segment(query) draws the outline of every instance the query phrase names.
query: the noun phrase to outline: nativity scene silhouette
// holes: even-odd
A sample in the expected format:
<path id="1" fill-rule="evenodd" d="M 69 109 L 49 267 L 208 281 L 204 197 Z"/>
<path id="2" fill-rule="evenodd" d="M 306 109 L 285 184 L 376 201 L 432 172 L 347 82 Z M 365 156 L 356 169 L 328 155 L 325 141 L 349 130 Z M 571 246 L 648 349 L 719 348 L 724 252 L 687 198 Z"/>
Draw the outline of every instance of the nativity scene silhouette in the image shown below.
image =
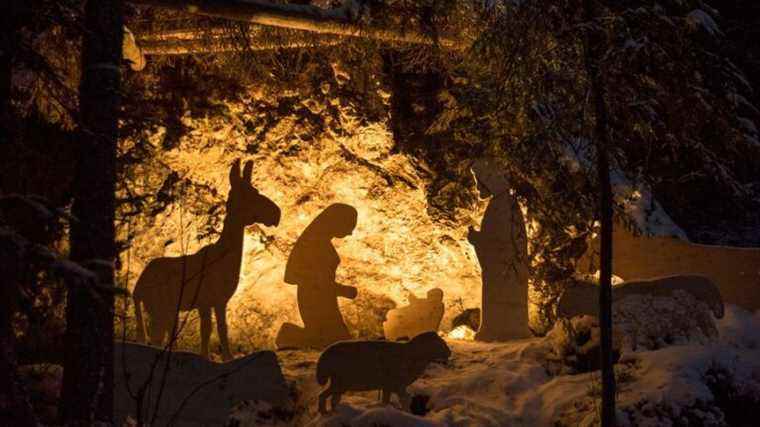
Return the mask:
<path id="1" fill-rule="evenodd" d="M 275 340 L 277 348 L 307 348 L 322 349 L 335 342 L 352 339 L 338 305 L 338 297 L 353 299 L 357 296 L 357 288 L 336 283 L 336 272 L 341 260 L 331 241 L 334 238 L 343 238 L 351 234 L 356 226 L 358 214 L 355 208 L 346 204 L 335 203 L 327 207 L 310 223 L 297 240 L 290 254 L 285 270 L 284 281 L 297 286 L 297 298 L 299 310 L 304 327 L 285 322 L 280 329 Z"/>
<path id="2" fill-rule="evenodd" d="M 349 237 L 357 227 L 358 211 L 348 204 L 333 203 L 317 215 L 297 239 L 289 255 L 284 274 L 284 283 L 297 286 L 297 303 L 303 326 L 287 323 L 281 325 L 275 340 L 277 349 L 313 349 L 322 351 L 316 366 L 316 380 L 324 387 L 319 396 L 319 412 L 326 414 L 328 399 L 334 412 L 345 392 L 379 390 L 384 404 L 390 403 L 392 393 L 396 394 L 404 410 L 409 410 L 410 397 L 407 388 L 423 374 L 431 362 L 449 360 L 452 351 L 437 333 L 444 313 L 443 289 L 431 288 L 424 299 L 410 294 L 408 305 L 389 310 L 383 323 L 384 341 L 353 340 L 339 307 L 338 298 L 355 299 L 358 288 L 337 283 L 336 275 L 341 259 L 331 240 Z M 274 400 L 282 399 L 284 381 L 275 353 L 268 352 L 256 353 L 228 363 L 216 364 L 208 361 L 211 313 L 214 309 L 224 361 L 232 360 L 227 333 L 226 308 L 238 285 L 242 259 L 245 227 L 257 223 L 277 227 L 281 216 L 280 208 L 251 185 L 253 162 L 247 161 L 242 171 L 239 159 L 230 168 L 230 189 L 223 229 L 217 241 L 188 256 L 155 259 L 149 263 L 137 281 L 133 294 L 139 342 L 145 341 L 142 307 L 150 314 L 150 343 L 156 346 L 175 333 L 179 312 L 197 309 L 201 320 L 201 356 L 172 351 L 178 364 L 166 383 L 170 391 L 192 387 L 198 382 L 246 369 L 247 377 L 236 374 L 237 380 L 219 386 L 221 391 L 202 396 L 207 406 L 215 408 L 197 416 L 220 421 L 233 402 L 252 397 Z M 474 161 L 471 168 L 481 196 L 490 198 L 478 231 L 470 227 L 467 238 L 474 248 L 482 273 L 481 322 L 474 339 L 481 341 L 505 341 L 532 336 L 528 324 L 528 285 L 529 265 L 525 219 L 507 180 L 496 163 L 487 158 Z M 719 284 L 706 277 L 681 275 L 626 283 L 616 288 L 614 302 L 632 295 L 672 296 L 676 292 L 687 292 L 712 309 L 716 318 L 722 317 L 724 309 Z M 131 355 L 115 364 L 125 374 L 117 380 L 117 410 L 124 416 L 140 412 L 129 400 L 130 378 L 145 377 L 151 360 L 167 359 L 165 351 L 137 344 L 125 344 L 119 348 L 122 355 Z M 562 318 L 595 313 L 598 306 L 596 285 L 582 284 L 566 290 L 559 302 L 558 315 Z M 164 407 L 148 402 L 164 417 L 179 403 L 168 399 Z M 259 385 L 249 390 L 245 382 L 255 377 Z"/>
<path id="3" fill-rule="evenodd" d="M 201 355 L 208 358 L 211 327 L 211 310 L 214 310 L 224 360 L 231 360 L 226 318 L 226 305 L 237 289 L 241 265 L 245 227 L 255 223 L 273 226 L 279 225 L 281 212 L 278 206 L 251 185 L 253 161 L 246 162 L 241 174 L 241 163 L 238 158 L 230 169 L 230 189 L 224 226 L 218 241 L 189 256 L 157 258 L 149 263 L 139 278 L 133 292 L 138 342 L 145 342 L 146 338 L 142 307 L 150 314 L 150 344 L 160 345 L 175 332 L 179 312 L 197 309 L 201 320 Z M 486 158 L 473 162 L 472 170 L 482 197 L 492 196 L 478 232 L 470 227 L 467 240 L 473 245 L 482 269 L 483 289 L 481 323 L 475 339 L 486 341 L 502 341 L 530 336 L 527 308 L 528 288 L 527 245 L 524 218 L 507 182 L 496 165 Z M 303 326 L 287 323 L 281 325 L 275 340 L 277 349 L 296 348 L 323 349 L 334 343 L 352 338 L 339 308 L 338 297 L 353 299 L 357 297 L 357 288 L 336 282 L 336 273 L 341 260 L 331 241 L 351 235 L 357 225 L 358 213 L 353 206 L 335 202 L 323 210 L 305 229 L 295 243 L 286 264 L 284 282 L 297 286 L 297 303 Z M 408 306 L 390 310 L 382 326 L 387 340 L 410 339 L 425 332 L 437 332 L 444 312 L 443 290 L 436 288 L 429 291 L 426 298 L 411 297 Z"/>
<path id="4" fill-rule="evenodd" d="M 280 207 L 251 185 L 253 161 L 246 161 L 241 177 L 240 160 L 236 159 L 232 165 L 229 176 L 230 190 L 226 204 L 227 212 L 220 237 L 215 243 L 205 246 L 193 255 L 158 258 L 150 262 L 140 276 L 133 291 L 134 308 L 137 325 L 137 342 L 145 342 L 145 332 L 141 304 L 150 315 L 150 342 L 154 345 L 161 345 L 167 337 L 171 342 L 180 311 L 198 310 L 201 322 L 201 356 L 208 357 L 211 328 L 211 310 L 214 310 L 224 360 L 232 359 L 227 332 L 226 311 L 227 303 L 237 289 L 243 253 L 243 240 L 246 226 L 257 223 L 269 226 L 278 226 L 281 215 Z"/>

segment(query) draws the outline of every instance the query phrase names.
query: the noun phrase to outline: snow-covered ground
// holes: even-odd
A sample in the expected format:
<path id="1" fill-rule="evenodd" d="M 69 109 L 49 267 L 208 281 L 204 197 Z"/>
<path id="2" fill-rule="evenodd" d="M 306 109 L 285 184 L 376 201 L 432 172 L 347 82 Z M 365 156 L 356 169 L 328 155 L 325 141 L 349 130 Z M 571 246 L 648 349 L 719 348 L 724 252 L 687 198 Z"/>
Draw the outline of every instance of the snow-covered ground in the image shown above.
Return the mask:
<path id="1" fill-rule="evenodd" d="M 506 426 L 594 425 L 599 403 L 600 384 L 598 371 L 584 374 L 552 376 L 547 369 L 547 361 L 552 358 L 551 338 L 535 338 L 506 343 L 494 344 L 455 340 L 448 340 L 453 355 L 446 365 L 435 364 L 409 388 L 410 394 L 428 396 L 428 413 L 423 417 L 400 411 L 396 402 L 392 408 L 380 405 L 378 392 L 346 393 L 335 414 L 320 416 L 316 409 L 316 399 L 320 389 L 314 378 L 314 369 L 318 356 L 317 352 L 283 351 L 277 353 L 284 371 L 295 387 L 297 407 L 279 412 L 249 405 L 237 412 L 234 425 L 380 426 Z M 720 338 L 707 344 L 694 343 L 671 346 L 652 351 L 640 351 L 624 354 L 616 367 L 618 382 L 618 413 L 620 425 L 642 426 L 651 425 L 753 425 L 736 423 L 760 408 L 760 313 L 753 314 L 729 305 L 725 317 L 717 322 Z"/>

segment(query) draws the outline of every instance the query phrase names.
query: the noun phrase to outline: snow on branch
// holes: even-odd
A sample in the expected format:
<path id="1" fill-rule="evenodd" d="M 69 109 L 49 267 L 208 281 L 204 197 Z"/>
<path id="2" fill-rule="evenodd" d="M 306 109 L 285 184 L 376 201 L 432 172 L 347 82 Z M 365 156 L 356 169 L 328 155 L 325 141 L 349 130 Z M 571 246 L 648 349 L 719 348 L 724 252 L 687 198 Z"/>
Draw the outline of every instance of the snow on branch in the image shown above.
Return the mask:
<path id="1" fill-rule="evenodd" d="M 218 0 L 208 1 L 196 0 L 185 2 L 174 0 L 128 0 L 135 4 L 178 10 L 193 14 L 208 16 L 274 27 L 305 31 L 318 34 L 327 34 L 352 37 L 363 37 L 382 41 L 418 44 L 439 44 L 442 48 L 459 49 L 467 47 L 465 42 L 456 38 L 442 36 L 437 38 L 419 31 L 396 28 L 388 28 L 362 23 L 362 18 L 366 15 L 365 10 L 352 1 L 344 3 L 342 7 L 331 9 L 326 9 L 311 5 L 277 4 L 256 0 Z"/>
<path id="2" fill-rule="evenodd" d="M 687 23 L 693 28 L 703 28 L 706 32 L 712 36 L 724 36 L 718 25 L 712 17 L 702 9 L 696 9 L 689 13 L 686 18 Z"/>
<path id="3" fill-rule="evenodd" d="M 621 208 L 626 217 L 634 223 L 639 232 L 649 236 L 662 236 L 675 237 L 687 241 L 689 240 L 686 233 L 676 224 L 659 202 L 655 199 L 649 186 L 642 182 L 633 182 L 627 178 L 624 172 L 617 167 L 612 167 L 610 173 L 610 179 L 615 203 Z M 594 169 L 594 164 L 590 159 L 588 153 L 581 148 L 576 151 L 565 144 L 560 155 L 561 159 L 568 169 L 575 173 L 588 173 Z M 582 140 L 578 144 L 588 146 L 588 141 Z"/>

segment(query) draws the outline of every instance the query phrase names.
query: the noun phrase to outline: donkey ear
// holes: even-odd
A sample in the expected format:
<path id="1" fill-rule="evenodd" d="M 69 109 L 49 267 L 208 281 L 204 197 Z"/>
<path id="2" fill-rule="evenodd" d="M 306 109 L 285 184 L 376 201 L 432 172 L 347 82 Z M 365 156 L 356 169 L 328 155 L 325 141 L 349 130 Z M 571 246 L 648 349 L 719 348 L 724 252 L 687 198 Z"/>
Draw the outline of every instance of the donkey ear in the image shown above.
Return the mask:
<path id="1" fill-rule="evenodd" d="M 253 164 L 253 162 L 254 161 L 250 160 L 246 162 L 244 166 L 242 178 L 243 182 L 247 183 L 251 183 Z"/>
<path id="2" fill-rule="evenodd" d="M 233 188 L 238 186 L 240 182 L 240 159 L 236 159 L 233 164 L 230 170 L 229 181 L 230 179 L 230 184 Z"/>

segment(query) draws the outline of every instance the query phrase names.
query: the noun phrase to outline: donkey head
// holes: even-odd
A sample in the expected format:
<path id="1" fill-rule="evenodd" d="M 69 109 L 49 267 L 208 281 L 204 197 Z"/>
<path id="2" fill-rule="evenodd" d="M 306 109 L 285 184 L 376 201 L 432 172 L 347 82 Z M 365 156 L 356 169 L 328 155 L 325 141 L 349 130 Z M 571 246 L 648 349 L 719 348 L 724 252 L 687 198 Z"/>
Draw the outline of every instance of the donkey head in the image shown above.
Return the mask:
<path id="1" fill-rule="evenodd" d="M 238 158 L 233 164 L 230 171 L 230 182 L 231 188 L 227 203 L 228 215 L 233 215 L 244 225 L 250 225 L 255 223 L 259 223 L 268 226 L 278 226 L 281 215 L 280 207 L 271 200 L 260 193 L 257 189 L 252 186 L 251 181 L 253 162 L 249 161 L 246 162 L 241 175 L 240 161 Z"/>

